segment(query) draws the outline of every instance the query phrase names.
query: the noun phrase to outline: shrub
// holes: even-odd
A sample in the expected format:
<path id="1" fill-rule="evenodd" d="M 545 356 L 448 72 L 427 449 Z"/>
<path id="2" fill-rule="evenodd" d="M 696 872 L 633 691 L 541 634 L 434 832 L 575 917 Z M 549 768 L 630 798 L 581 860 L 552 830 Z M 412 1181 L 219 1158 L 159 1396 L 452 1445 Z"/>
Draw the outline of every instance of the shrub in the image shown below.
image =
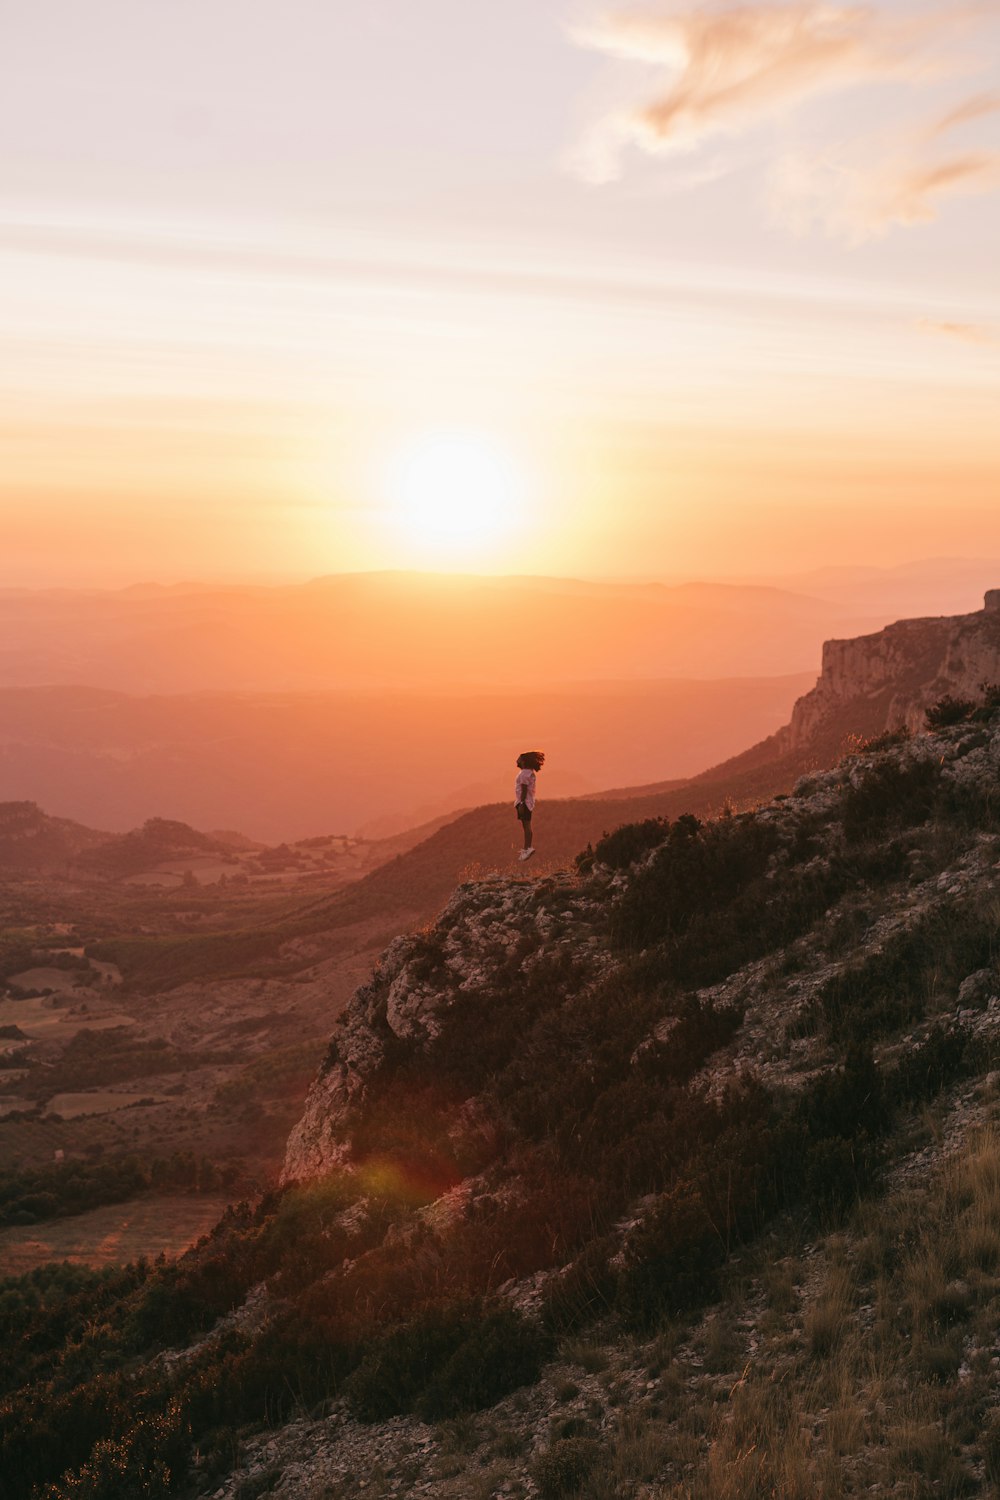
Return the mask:
<path id="1" fill-rule="evenodd" d="M 626 1321 L 636 1327 L 648 1327 L 664 1316 L 685 1312 L 709 1298 L 716 1291 L 718 1274 L 727 1254 L 726 1240 L 711 1216 L 698 1183 L 681 1181 L 661 1196 L 654 1208 L 630 1236 L 625 1249 L 625 1267 L 620 1284 L 619 1302 Z"/>
<path id="2" fill-rule="evenodd" d="M 664 1039 L 652 1041 L 640 1054 L 641 1072 L 662 1081 L 684 1081 L 690 1078 L 707 1059 L 728 1041 L 743 1021 L 744 1011 L 740 1006 L 716 1006 L 693 995 L 684 995 L 668 1008 L 667 1016 L 672 1014 L 675 1022 Z"/>
<path id="3" fill-rule="evenodd" d="M 892 828 L 922 824 L 932 815 L 941 789 L 942 774 L 939 762 L 923 759 L 884 758 L 868 768 L 860 779 L 846 788 L 842 803 L 842 818 L 846 839 L 852 844 L 879 835 Z"/>
<path id="4" fill-rule="evenodd" d="M 578 1330 L 610 1307 L 614 1300 L 617 1277 L 610 1264 L 610 1258 L 616 1247 L 613 1238 L 591 1240 L 576 1259 L 557 1277 L 551 1281 L 543 1294 L 541 1311 L 543 1326 L 555 1333 L 564 1334 Z"/>
<path id="5" fill-rule="evenodd" d="M 846 1044 L 864 1044 L 922 1016 L 930 999 L 939 994 L 949 997 L 967 973 L 992 965 L 997 938 L 993 917 L 987 906 L 950 900 L 924 913 L 910 928 L 889 938 L 881 950 L 870 953 L 863 961 L 830 978 L 819 993 L 819 1005 L 834 1038 Z"/>
<path id="6" fill-rule="evenodd" d="M 549 1341 L 538 1326 L 530 1322 L 509 1306 L 504 1305 L 488 1312 L 470 1328 L 467 1336 L 447 1361 L 431 1378 L 418 1404 L 419 1413 L 425 1420 L 434 1421 L 489 1407 L 518 1387 L 538 1381 L 544 1356 L 549 1352 Z"/>
<path id="7" fill-rule="evenodd" d="M 820 1075 L 801 1097 L 798 1107 L 798 1117 L 811 1139 L 816 1141 L 838 1139 L 853 1141 L 862 1133 L 875 1137 L 882 1133 L 889 1125 L 889 1113 L 882 1077 L 868 1048 L 856 1045 L 848 1049 L 843 1067 Z"/>
<path id="8" fill-rule="evenodd" d="M 887 1081 L 893 1100 L 901 1104 L 919 1103 L 931 1098 L 950 1082 L 967 1074 L 975 1062 L 973 1039 L 968 1029 L 955 1022 L 938 1022 L 931 1029 L 923 1041 L 905 1053 L 890 1073 Z"/>
<path id="9" fill-rule="evenodd" d="M 1000 708 L 1000 684 L 984 681 L 978 686 L 983 700 L 978 703 L 974 700 L 946 695 L 928 708 L 925 716 L 927 727 L 933 731 L 966 721 L 988 722 Z"/>
<path id="10" fill-rule="evenodd" d="M 750 815 L 744 818 L 723 818 L 704 826 L 692 817 L 681 817 L 671 825 L 667 840 L 655 853 L 648 866 L 637 872 L 625 892 L 618 912 L 616 928 L 619 941 L 641 945 L 679 937 L 698 914 L 726 906 L 756 878 L 763 874 L 779 839 L 774 827 Z"/>
<path id="11" fill-rule="evenodd" d="M 590 854 L 591 863 L 597 862 L 616 870 L 624 869 L 635 863 L 656 846 L 663 843 L 668 836 L 670 827 L 669 818 L 655 817 L 640 822 L 621 825 L 610 833 L 605 833 Z"/>
<path id="12" fill-rule="evenodd" d="M 887 729 L 871 737 L 859 739 L 850 746 L 851 753 L 856 754 L 877 753 L 906 743 L 911 737 L 911 731 L 905 726 L 901 726 L 895 729 Z"/>
<path id="13" fill-rule="evenodd" d="M 344 1395 L 353 1414 L 361 1421 L 375 1422 L 419 1408 L 430 1418 L 446 1417 L 488 1405 L 528 1379 L 538 1378 L 542 1346 L 541 1337 L 509 1308 L 493 1309 L 484 1315 L 479 1302 L 469 1301 L 434 1306 L 380 1340 L 345 1383 Z"/>
<path id="14" fill-rule="evenodd" d="M 530 1469 L 542 1500 L 562 1500 L 579 1492 L 601 1458 L 603 1450 L 601 1444 L 594 1439 L 582 1437 L 569 1437 L 557 1443 L 535 1459 Z"/>
<path id="15" fill-rule="evenodd" d="M 613 934 L 618 943 L 645 948 L 636 966 L 636 978 L 650 986 L 665 980 L 690 985 L 708 985 L 804 933 L 828 908 L 855 875 L 824 861 L 802 868 L 815 852 L 814 828 L 805 820 L 783 837 L 774 823 L 748 815 L 722 818 L 703 827 L 694 820 L 679 819 L 671 826 L 668 839 L 633 876 L 614 916 Z"/>
<path id="16" fill-rule="evenodd" d="M 928 730 L 938 730 L 968 720 L 978 707 L 973 700 L 946 695 L 926 709 L 925 720 Z"/>
<path id="17" fill-rule="evenodd" d="M 993 1486 L 1000 1486 L 1000 1412 L 992 1412 L 989 1418 L 983 1437 L 983 1445 L 986 1477 Z"/>

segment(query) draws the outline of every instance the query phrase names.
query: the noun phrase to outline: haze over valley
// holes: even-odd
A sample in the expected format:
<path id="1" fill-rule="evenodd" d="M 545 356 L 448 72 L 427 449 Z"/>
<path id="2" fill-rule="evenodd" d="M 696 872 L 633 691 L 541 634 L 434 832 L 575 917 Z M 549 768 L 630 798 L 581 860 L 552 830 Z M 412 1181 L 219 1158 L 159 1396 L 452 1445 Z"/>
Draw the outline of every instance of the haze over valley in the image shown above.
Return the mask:
<path id="1" fill-rule="evenodd" d="M 896 616 L 878 600 L 909 600 L 918 614 L 973 607 L 996 571 L 988 564 L 939 562 L 884 573 L 846 570 L 813 581 L 823 593 L 743 583 L 633 584 L 550 579 L 411 575 L 342 576 L 282 587 L 186 586 L 78 593 L 21 591 L 0 595 L 0 799 L 37 801 L 47 812 L 121 832 L 155 816 L 177 819 L 202 829 L 231 828 L 272 843 L 328 832 L 384 837 L 462 808 L 505 798 L 510 766 L 526 739 L 548 745 L 547 796 L 571 796 L 695 775 L 776 731 L 815 679 L 823 639 L 872 631 Z"/>

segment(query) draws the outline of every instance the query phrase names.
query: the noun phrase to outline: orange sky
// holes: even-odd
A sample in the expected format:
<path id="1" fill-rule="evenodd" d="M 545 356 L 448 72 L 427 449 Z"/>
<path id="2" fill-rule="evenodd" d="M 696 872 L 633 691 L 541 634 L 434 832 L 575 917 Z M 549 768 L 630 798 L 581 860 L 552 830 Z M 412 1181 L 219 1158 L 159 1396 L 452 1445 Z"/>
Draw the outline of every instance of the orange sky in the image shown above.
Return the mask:
<path id="1" fill-rule="evenodd" d="M 849 560 L 889 563 L 923 555 L 1000 553 L 1000 297 L 996 276 L 1000 142 L 997 16 L 956 7 L 654 4 L 626 13 L 512 0 L 492 14 L 456 0 L 332 7 L 310 0 L 193 10 L 42 0 L 2 23 L 10 78 L 0 100 L 0 488 L 4 584 L 310 574 L 385 566 L 647 576 L 787 570 Z M 500 512 L 450 534 L 439 491 L 454 481 L 476 507 L 500 467 Z M 426 474 L 415 492 L 397 477 L 435 434 L 482 461 Z"/>

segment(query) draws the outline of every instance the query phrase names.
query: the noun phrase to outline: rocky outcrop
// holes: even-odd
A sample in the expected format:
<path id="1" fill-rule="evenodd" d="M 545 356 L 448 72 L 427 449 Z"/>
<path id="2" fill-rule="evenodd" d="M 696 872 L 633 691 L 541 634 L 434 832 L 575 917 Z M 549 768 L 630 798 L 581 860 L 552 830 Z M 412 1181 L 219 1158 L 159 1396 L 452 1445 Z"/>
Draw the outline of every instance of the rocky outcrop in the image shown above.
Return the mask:
<path id="1" fill-rule="evenodd" d="M 630 957 L 610 943 L 609 926 L 616 904 L 653 851 L 647 843 L 627 869 L 597 866 L 586 876 L 564 873 L 533 881 L 496 877 L 460 886 L 435 926 L 394 941 L 341 1016 L 299 1122 L 288 1141 L 282 1180 L 305 1180 L 357 1162 L 354 1133 L 368 1106 L 381 1111 L 399 1073 L 430 1078 L 457 1043 L 473 1054 L 482 1043 L 478 1027 L 509 996 L 527 1024 L 526 993 L 534 982 L 548 1011 L 578 999 L 617 969 L 626 969 Z M 845 800 L 886 770 L 905 779 L 925 764 L 941 777 L 942 795 L 972 802 L 1000 776 L 1000 722 L 990 726 L 960 725 L 944 733 L 919 736 L 890 750 L 850 756 L 833 769 L 801 778 L 793 793 L 758 809 L 753 819 L 774 834 L 775 859 L 822 828 L 822 851 L 800 869 L 806 881 L 852 861 L 842 824 Z M 822 1047 L 802 1018 L 814 1008 L 816 996 L 843 964 L 843 956 L 823 957 L 827 934 L 821 921 L 789 966 L 794 977 L 776 986 L 774 953 L 735 970 L 727 980 L 697 991 L 699 1003 L 725 1011 L 739 1008 L 744 1020 L 731 1044 L 713 1056 L 711 1090 L 723 1090 L 749 1069 L 769 1085 L 789 1089 L 823 1063 Z M 969 849 L 944 876 L 928 858 L 918 832 L 905 852 L 908 872 L 862 946 L 874 948 L 924 917 L 944 898 L 968 900 L 995 884 L 1000 862 L 1000 833 L 972 832 Z M 960 1009 L 990 1003 L 984 1019 L 994 1030 L 1000 1022 L 995 973 L 971 968 L 958 997 Z M 874 638 L 882 655 L 859 656 L 871 664 L 869 683 L 877 683 L 885 652 L 903 652 L 909 632 L 895 628 Z M 451 1112 L 456 1138 L 476 1113 L 475 1099 L 458 1097 Z M 667 1043 L 678 1023 L 674 1016 L 650 1032 L 650 1042 Z M 960 637 L 952 632 L 938 659 L 944 663 Z M 830 678 L 848 687 L 856 678 L 831 673 Z"/>
<path id="2" fill-rule="evenodd" d="M 414 1063 L 433 1075 L 435 1043 L 445 1029 L 476 1028 L 476 1017 L 489 1016 L 493 997 L 522 991 L 542 974 L 550 1008 L 598 982 L 615 963 L 607 939 L 609 915 L 628 873 L 606 871 L 586 880 L 567 873 L 529 881 L 497 877 L 459 886 L 436 925 L 421 932 L 396 939 L 341 1016 L 302 1117 L 289 1139 L 283 1171 L 284 1181 L 314 1177 L 353 1161 L 355 1124 L 392 1075 Z M 822 675 L 813 691 L 798 701 L 790 725 L 773 741 L 776 752 L 823 747 L 824 738 L 839 748 L 847 735 L 875 735 L 888 728 L 923 729 L 926 708 L 945 695 L 976 698 L 984 681 L 1000 680 L 1000 589 L 987 594 L 984 609 L 969 615 L 901 621 L 864 638 L 825 643 Z M 984 778 L 994 785 L 1000 764 L 1000 729 L 972 731 L 971 726 L 946 740 L 933 736 L 899 748 L 901 769 L 923 759 L 940 760 L 947 781 L 971 784 Z M 804 818 L 836 822 L 843 791 L 868 773 L 864 755 L 798 785 L 794 796 L 757 811 L 759 822 L 772 822 L 785 842 L 795 838 Z M 744 1063 L 752 1057 L 759 1069 L 768 1044 L 750 1006 L 743 1029 Z M 744 1003 L 753 978 L 744 973 L 704 996 L 712 1004 Z M 789 1023 L 769 990 L 759 1012 L 779 1031 Z M 999 851 L 990 843 L 976 854 L 992 866 Z M 973 883 L 983 874 L 974 860 Z"/>
<path id="3" fill-rule="evenodd" d="M 282 1180 L 302 1179 L 325 1173 L 348 1160 L 352 1149 L 352 1119 L 389 1066 L 403 1054 L 418 1054 L 432 1044 L 454 1013 L 470 1013 L 514 982 L 523 988 L 544 963 L 546 987 L 554 1004 L 568 985 L 577 994 L 602 973 L 609 960 L 603 940 L 607 909 L 567 873 L 527 882 L 496 878 L 460 885 L 432 930 L 397 938 L 384 953 L 369 982 L 358 990 L 339 1020 L 325 1060 L 307 1099 L 304 1114 L 288 1140 Z M 560 975 L 560 956 L 574 954 Z"/>
<path id="4" fill-rule="evenodd" d="M 782 750 L 800 750 L 836 729 L 863 735 L 904 728 L 915 731 L 923 727 L 926 709 L 945 695 L 976 698 L 982 682 L 1000 680 L 1000 589 L 987 592 L 983 610 L 965 615 L 903 620 L 875 633 L 848 640 L 831 640 L 824 644 L 821 675 L 815 688 L 796 703 L 790 724 L 780 737 Z"/>

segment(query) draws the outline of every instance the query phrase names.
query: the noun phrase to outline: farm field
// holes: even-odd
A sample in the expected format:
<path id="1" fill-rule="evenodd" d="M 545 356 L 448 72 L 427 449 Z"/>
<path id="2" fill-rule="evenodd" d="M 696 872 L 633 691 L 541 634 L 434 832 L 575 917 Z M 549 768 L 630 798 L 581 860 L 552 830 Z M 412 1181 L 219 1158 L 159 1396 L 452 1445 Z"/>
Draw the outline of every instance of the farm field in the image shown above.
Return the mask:
<path id="1" fill-rule="evenodd" d="M 29 1040 L 54 1040 L 68 1042 L 81 1030 L 98 1031 L 135 1025 L 134 1018 L 117 1008 L 103 1005 L 100 1001 L 90 998 L 83 991 L 78 1004 L 71 1006 L 53 996 L 35 996 L 17 1000 L 0 998 L 0 1026 L 16 1026 Z"/>
<path id="2" fill-rule="evenodd" d="M 183 1252 L 216 1224 L 229 1201 L 222 1195 L 177 1195 L 136 1199 L 124 1204 L 106 1205 L 83 1214 L 39 1225 L 9 1227 L 0 1231 L 0 1276 L 21 1275 L 44 1263 L 67 1261 L 97 1268 L 127 1262 L 143 1255 L 154 1259 L 161 1251 L 170 1258 Z"/>
<path id="3" fill-rule="evenodd" d="M 146 1106 L 164 1101 L 161 1095 L 110 1090 L 57 1093 L 47 1103 L 45 1114 L 60 1116 L 65 1121 L 88 1115 L 100 1115 L 114 1113 L 123 1109 L 139 1107 L 140 1101 Z"/>

